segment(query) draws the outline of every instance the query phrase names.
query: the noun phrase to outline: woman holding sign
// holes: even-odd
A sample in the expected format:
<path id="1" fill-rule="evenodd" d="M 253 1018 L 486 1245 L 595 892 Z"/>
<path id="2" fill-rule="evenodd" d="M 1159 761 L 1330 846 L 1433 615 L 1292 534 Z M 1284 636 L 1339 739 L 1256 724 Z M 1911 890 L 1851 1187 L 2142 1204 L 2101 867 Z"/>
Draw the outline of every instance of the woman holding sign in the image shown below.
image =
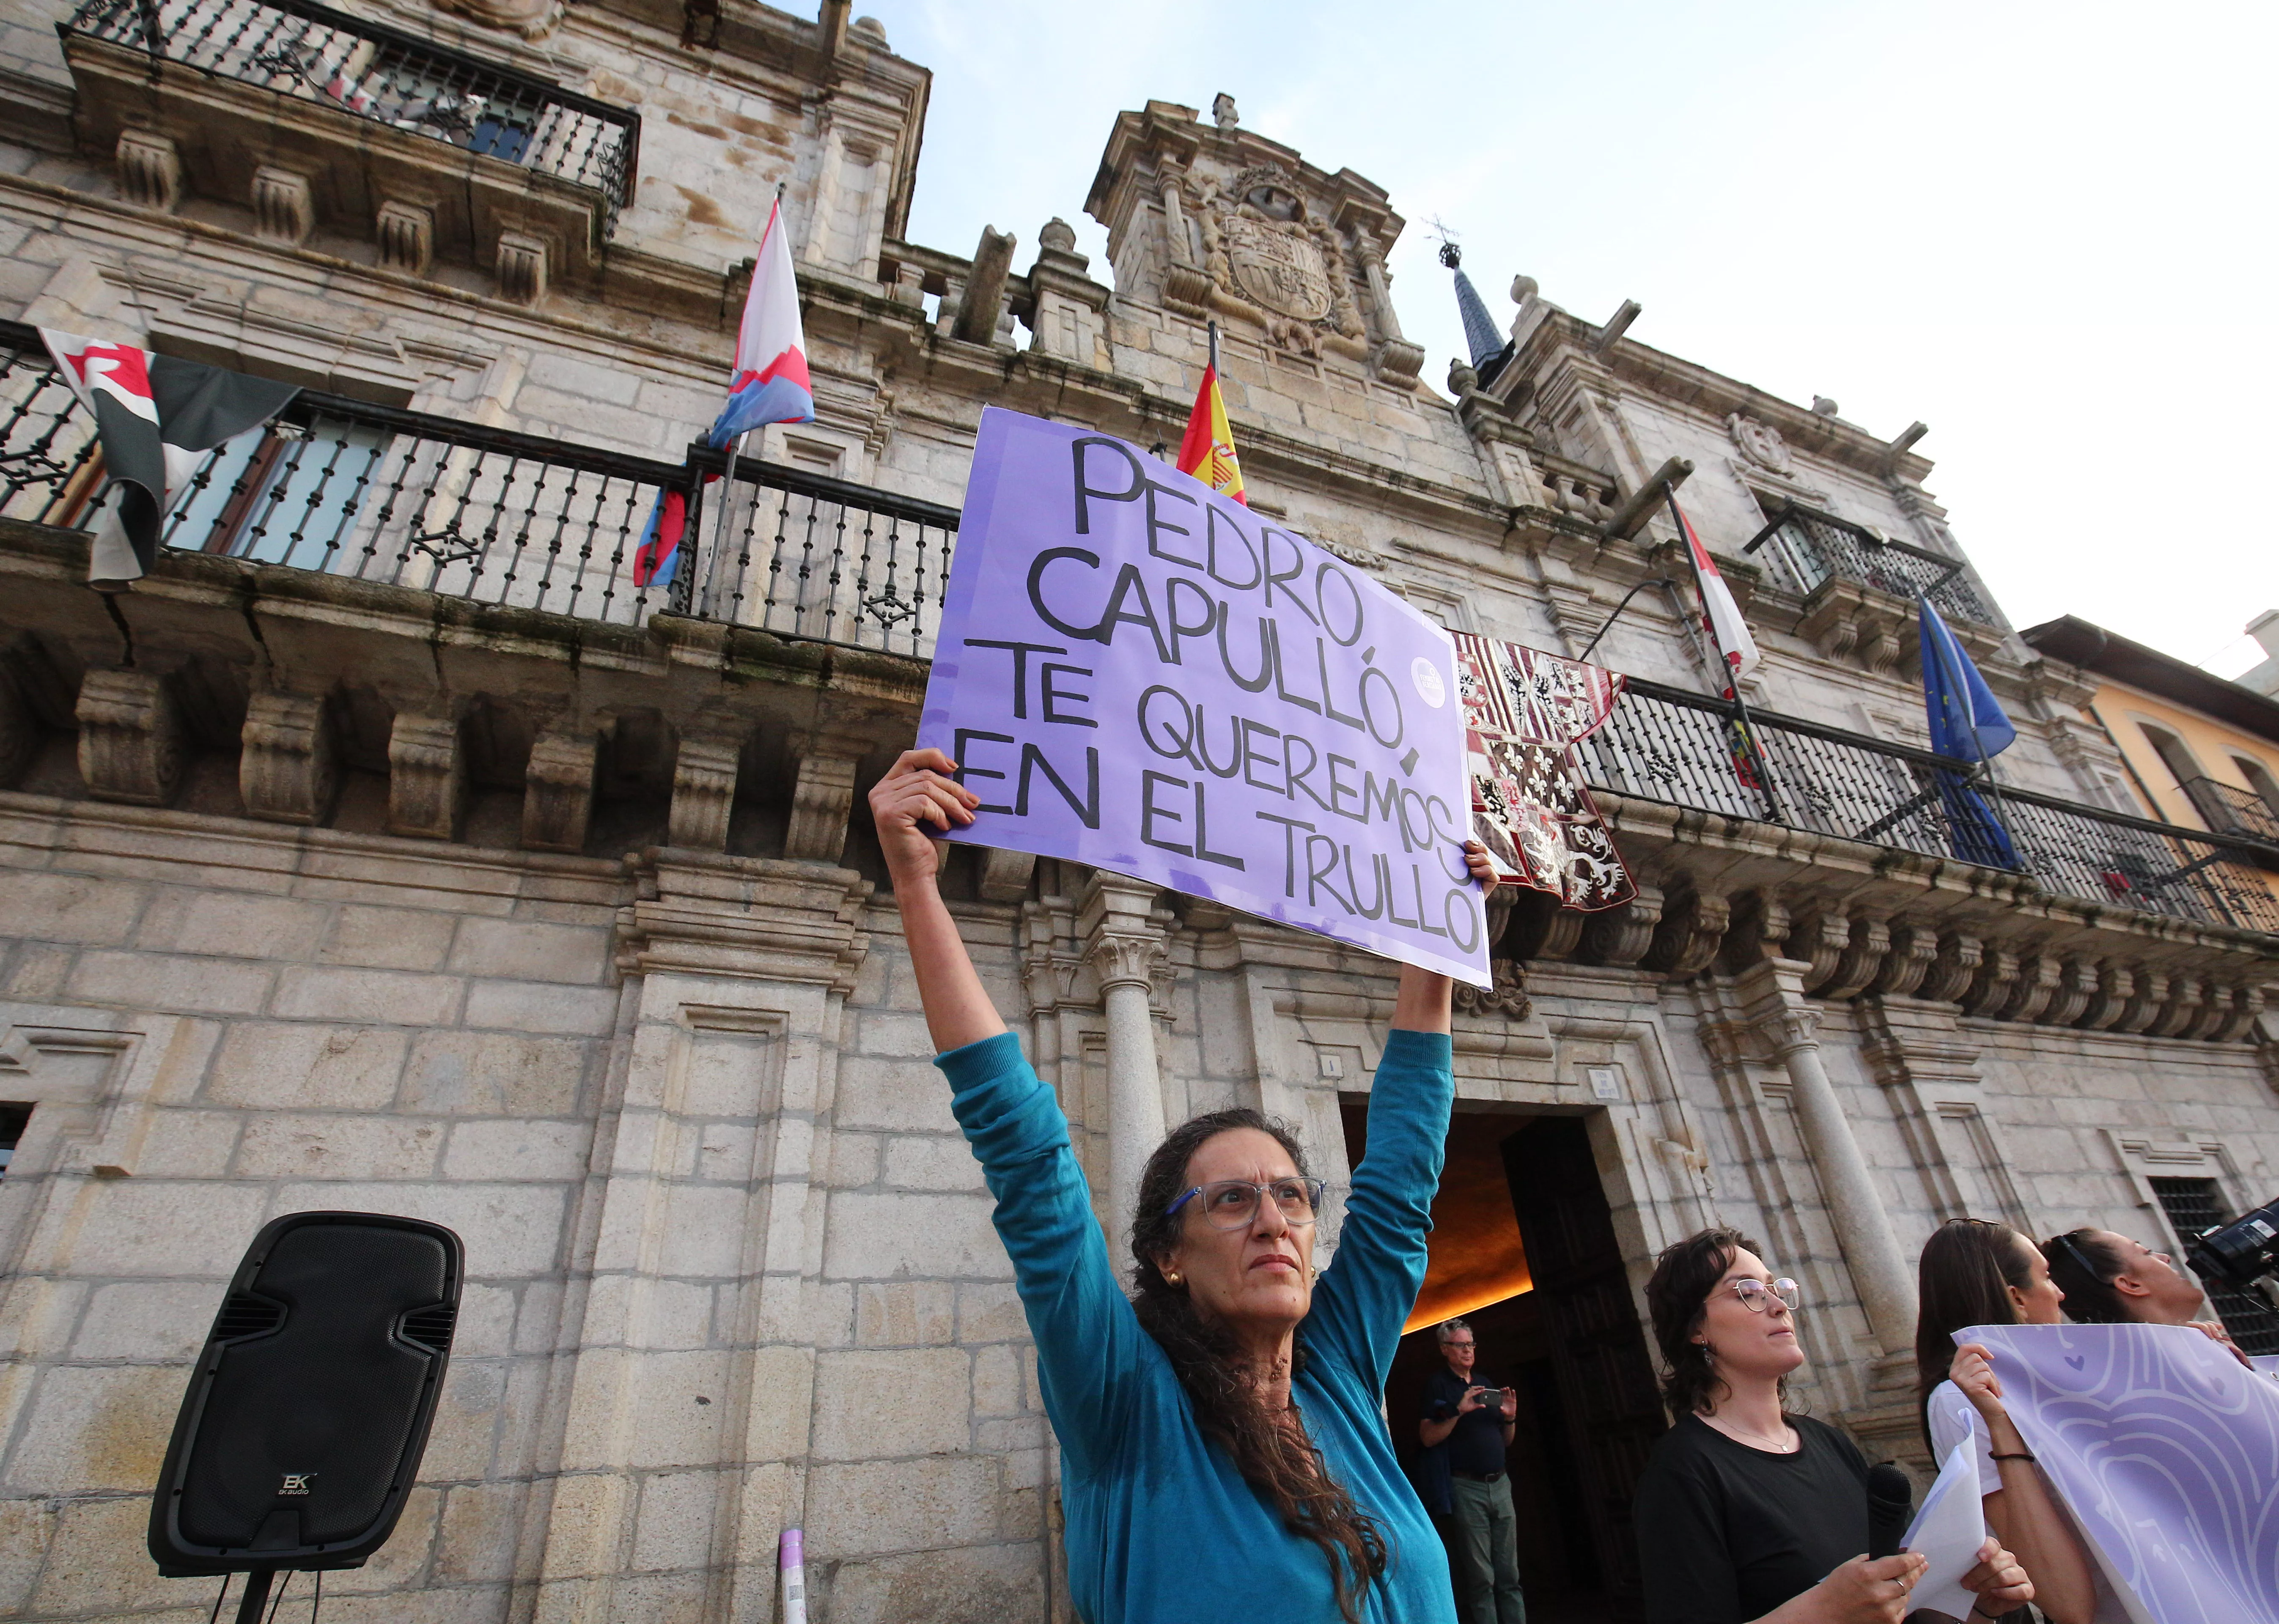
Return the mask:
<path id="1" fill-rule="evenodd" d="M 1853 1442 L 1832 1427 L 1787 1410 L 1784 1384 L 1806 1360 L 1794 1325 L 1800 1291 L 1793 1280 L 1774 1276 L 1753 1243 L 1731 1229 L 1707 1229 L 1663 1251 L 1646 1291 L 1664 1370 L 1663 1391 L 1676 1424 L 1657 1444 L 1638 1484 L 1634 1503 L 1648 1624 L 1902 1624 L 1927 1559 L 1911 1552 L 1870 1559 L 1867 1463 Z M 2005 1616 L 2033 1597 L 2033 1587 L 2006 1551 L 1989 1539 L 1963 1582 L 1989 1618 Z"/>
<path id="2" fill-rule="evenodd" d="M 906 752 L 869 796 L 927 1020 L 957 1118 L 983 1167 L 1035 1343 L 1045 1406 L 1062 1446 L 1068 1572 L 1077 1609 L 1088 1624 L 1175 1624 L 1207 1618 L 1454 1624 L 1445 1551 L 1394 1456 L 1379 1407 L 1383 1381 L 1425 1271 L 1425 1240 L 1453 1097 L 1447 978 L 1406 966 L 1370 1105 L 1369 1154 L 1355 1172 L 1336 1260 L 1317 1276 L 1311 1260 L 1326 1191 L 1286 1128 L 1247 1108 L 1215 1112 L 1176 1128 L 1146 1166 L 1130 1230 L 1136 1294 L 1124 1296 L 1058 1107 L 994 1008 L 937 888 L 940 846 L 929 834 L 971 823 L 978 801 L 941 751 Z M 1485 854 L 1472 849 L 1472 873 L 1487 878 Z"/>
<path id="3" fill-rule="evenodd" d="M 2051 1624 L 2085 1624 L 2100 1616 L 2094 1567 L 2006 1409 L 1984 1345 L 1955 1346 L 1954 1333 L 1973 1326 L 2060 1323 L 2067 1296 L 2053 1280 L 2051 1268 L 2030 1240 L 2002 1223 L 1960 1218 L 1942 1225 L 1927 1242 L 1920 1260 L 1916 1352 L 1921 1421 L 1935 1462 L 1942 1462 L 1960 1443 L 1970 1441 L 1987 1526 L 2016 1555 L 2034 1582 L 2037 1605 Z"/>

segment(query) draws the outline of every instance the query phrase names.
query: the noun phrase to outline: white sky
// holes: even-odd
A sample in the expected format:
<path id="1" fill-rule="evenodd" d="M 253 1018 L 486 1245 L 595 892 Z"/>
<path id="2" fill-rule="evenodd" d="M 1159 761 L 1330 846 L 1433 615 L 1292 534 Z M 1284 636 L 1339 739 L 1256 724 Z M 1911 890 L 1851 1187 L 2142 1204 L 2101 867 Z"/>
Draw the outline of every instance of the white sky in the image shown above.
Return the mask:
<path id="1" fill-rule="evenodd" d="M 1933 494 L 2017 625 L 2071 613 L 2229 676 L 2259 657 L 2243 625 L 2279 599 L 2271 444 L 2279 422 L 2279 322 L 2270 307 L 2279 6 L 1921 0 L 1904 8 L 1827 0 L 1808 4 L 1204 4 L 1200 0 L 856 0 L 885 25 L 894 49 L 936 74 L 909 236 L 969 254 L 985 222 L 1018 234 L 1024 268 L 1043 221 L 1062 215 L 1107 280 L 1103 231 L 1080 211 L 1115 113 L 1157 97 L 1202 108 L 1228 90 L 1246 126 L 1382 185 L 1410 224 L 1392 259 L 1403 327 L 1428 350 L 1423 378 L 1439 387 L 1462 332 L 1425 222 L 1445 219 L 1500 325 L 1515 271 L 1578 316 L 1604 318 L 1627 296 L 1645 307 L 1630 336 L 1800 402 L 1828 394 L 1847 418 L 1885 438 L 1921 417 Z"/>

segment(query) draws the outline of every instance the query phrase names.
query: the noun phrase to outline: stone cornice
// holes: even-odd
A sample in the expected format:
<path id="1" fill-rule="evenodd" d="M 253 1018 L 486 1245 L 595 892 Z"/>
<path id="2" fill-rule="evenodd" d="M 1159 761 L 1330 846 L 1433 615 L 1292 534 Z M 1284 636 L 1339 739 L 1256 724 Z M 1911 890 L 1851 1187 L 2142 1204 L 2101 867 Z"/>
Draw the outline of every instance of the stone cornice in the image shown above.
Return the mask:
<path id="1" fill-rule="evenodd" d="M 854 872 L 817 862 L 761 859 L 664 846 L 648 849 L 626 860 L 639 894 L 619 916 L 618 964 L 625 974 L 679 972 L 810 984 L 843 996 L 851 992 L 870 941 L 862 922 L 874 887 Z"/>
<path id="2" fill-rule="evenodd" d="M 1769 393 L 1623 336 L 1595 354 L 1590 346 L 1598 326 L 1554 306 L 1535 327 L 1514 364 L 1527 376 L 1539 379 L 1582 365 L 1605 373 L 1663 402 L 1688 406 L 1714 420 L 1740 411 L 1774 425 L 1793 448 L 1845 468 L 1879 485 L 1895 476 L 1919 484 L 1935 464 L 1910 452 L 1893 459 L 1889 444 L 1865 430 L 1838 418 L 1817 414 Z"/>

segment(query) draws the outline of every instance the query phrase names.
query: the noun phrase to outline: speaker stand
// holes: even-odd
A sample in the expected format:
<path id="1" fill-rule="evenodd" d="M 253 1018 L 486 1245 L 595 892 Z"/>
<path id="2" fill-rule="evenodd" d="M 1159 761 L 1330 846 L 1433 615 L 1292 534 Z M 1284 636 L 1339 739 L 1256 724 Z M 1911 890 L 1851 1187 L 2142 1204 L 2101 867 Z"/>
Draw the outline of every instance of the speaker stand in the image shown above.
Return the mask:
<path id="1" fill-rule="evenodd" d="M 242 1597 L 236 1615 L 235 1624 L 261 1624 L 263 1609 L 269 1597 L 274 1574 L 272 1570 L 263 1569 L 248 1572 L 246 1588 Z"/>

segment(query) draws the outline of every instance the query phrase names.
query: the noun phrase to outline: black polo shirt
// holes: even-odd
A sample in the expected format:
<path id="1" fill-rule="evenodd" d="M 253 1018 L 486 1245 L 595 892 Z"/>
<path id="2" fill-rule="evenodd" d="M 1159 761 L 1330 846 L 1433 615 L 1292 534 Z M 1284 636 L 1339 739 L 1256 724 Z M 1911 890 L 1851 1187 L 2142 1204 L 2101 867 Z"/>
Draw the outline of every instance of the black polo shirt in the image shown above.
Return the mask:
<path id="1" fill-rule="evenodd" d="M 1479 1476 L 1505 1471 L 1506 1455 L 1499 1395 L 1493 1407 L 1477 1408 L 1460 1416 L 1444 1444 L 1451 1470 Z M 1476 1371 L 1469 1382 L 1454 1375 L 1444 1363 L 1426 1378 L 1423 1400 L 1422 1419 L 1438 1421 L 1455 1416 L 1467 1386 L 1496 1386 Z"/>

